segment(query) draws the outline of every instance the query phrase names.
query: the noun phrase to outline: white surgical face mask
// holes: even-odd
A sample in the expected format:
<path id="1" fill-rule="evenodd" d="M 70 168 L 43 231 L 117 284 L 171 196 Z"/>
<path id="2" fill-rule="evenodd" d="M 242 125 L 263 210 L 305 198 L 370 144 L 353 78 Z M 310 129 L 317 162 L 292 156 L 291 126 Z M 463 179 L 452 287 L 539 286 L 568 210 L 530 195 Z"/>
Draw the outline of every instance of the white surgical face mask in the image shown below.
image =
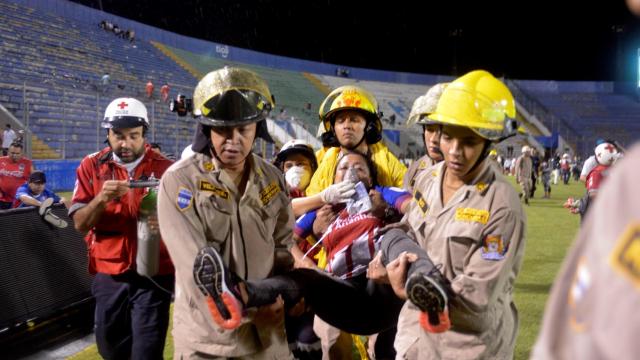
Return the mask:
<path id="1" fill-rule="evenodd" d="M 310 171 L 305 168 L 301 166 L 294 166 L 287 170 L 285 174 L 285 179 L 288 185 L 292 188 L 300 190 L 304 190 L 309 184 L 311 177 Z"/>

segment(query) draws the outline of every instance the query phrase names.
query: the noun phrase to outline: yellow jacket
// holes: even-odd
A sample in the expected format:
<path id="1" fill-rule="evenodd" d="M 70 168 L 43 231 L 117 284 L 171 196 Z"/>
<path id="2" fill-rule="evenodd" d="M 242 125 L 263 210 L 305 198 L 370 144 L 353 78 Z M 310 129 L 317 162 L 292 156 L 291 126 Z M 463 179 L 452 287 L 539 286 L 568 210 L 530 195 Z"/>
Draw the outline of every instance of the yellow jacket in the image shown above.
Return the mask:
<path id="1" fill-rule="evenodd" d="M 403 178 L 407 169 L 389 150 L 382 142 L 378 142 L 369 146 L 372 159 L 377 168 L 378 176 L 378 184 L 382 186 L 387 186 L 402 187 L 403 183 Z M 320 149 L 316 154 L 318 158 L 318 168 L 314 174 L 306 191 L 307 196 L 315 195 L 329 186 L 333 184 L 338 161 L 338 156 L 340 153 L 340 147 L 334 147 Z M 324 154 L 322 156 L 322 150 L 324 150 Z"/>

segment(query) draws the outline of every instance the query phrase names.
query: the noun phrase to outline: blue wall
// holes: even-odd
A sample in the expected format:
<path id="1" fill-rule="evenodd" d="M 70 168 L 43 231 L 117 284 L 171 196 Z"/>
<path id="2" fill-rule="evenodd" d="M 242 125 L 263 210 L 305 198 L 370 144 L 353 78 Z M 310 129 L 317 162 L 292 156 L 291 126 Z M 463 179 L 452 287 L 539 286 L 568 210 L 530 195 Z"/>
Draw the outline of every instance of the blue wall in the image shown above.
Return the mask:
<path id="1" fill-rule="evenodd" d="M 34 166 L 37 170 L 41 170 L 46 174 L 47 182 L 46 187 L 50 190 L 58 192 L 59 191 L 73 191 L 76 177 L 76 170 L 80 163 L 80 160 L 33 160 Z"/>

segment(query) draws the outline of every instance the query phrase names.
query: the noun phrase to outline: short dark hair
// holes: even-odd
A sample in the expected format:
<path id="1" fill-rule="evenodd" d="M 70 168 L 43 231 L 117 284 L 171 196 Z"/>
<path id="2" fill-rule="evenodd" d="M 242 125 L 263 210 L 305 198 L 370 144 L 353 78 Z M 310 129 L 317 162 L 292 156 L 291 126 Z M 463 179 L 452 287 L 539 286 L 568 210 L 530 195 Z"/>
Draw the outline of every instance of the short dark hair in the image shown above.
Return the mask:
<path id="1" fill-rule="evenodd" d="M 160 150 L 161 150 L 161 147 L 159 143 L 153 142 L 155 143 L 150 143 L 150 147 L 153 149 L 156 148 Z"/>
<path id="2" fill-rule="evenodd" d="M 10 147 L 17 147 L 22 149 L 24 148 L 22 142 L 19 141 L 15 141 L 10 144 Z"/>

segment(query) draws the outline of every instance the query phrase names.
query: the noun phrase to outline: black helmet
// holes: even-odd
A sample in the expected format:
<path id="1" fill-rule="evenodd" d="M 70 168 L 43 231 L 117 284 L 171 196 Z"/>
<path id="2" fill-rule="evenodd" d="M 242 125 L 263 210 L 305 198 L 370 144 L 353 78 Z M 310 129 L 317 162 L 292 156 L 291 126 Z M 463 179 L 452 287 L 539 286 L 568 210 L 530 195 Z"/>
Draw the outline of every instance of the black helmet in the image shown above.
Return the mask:
<path id="1" fill-rule="evenodd" d="M 194 111 L 203 125 L 216 127 L 221 126 L 236 126 L 259 122 L 266 119 L 268 115 L 275 105 L 275 103 L 266 83 L 254 72 L 244 69 L 232 67 L 226 67 L 209 73 L 202 78 L 196 87 L 194 93 Z"/>

